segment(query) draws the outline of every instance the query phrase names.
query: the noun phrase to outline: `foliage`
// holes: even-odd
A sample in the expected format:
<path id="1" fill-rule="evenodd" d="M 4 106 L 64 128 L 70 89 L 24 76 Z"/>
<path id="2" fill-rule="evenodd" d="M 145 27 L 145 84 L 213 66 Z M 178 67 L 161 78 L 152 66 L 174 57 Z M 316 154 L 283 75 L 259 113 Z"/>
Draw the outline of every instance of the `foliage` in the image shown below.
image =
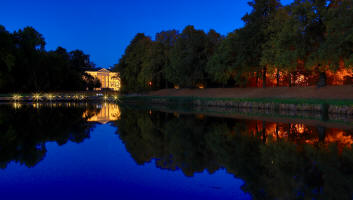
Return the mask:
<path id="1" fill-rule="evenodd" d="M 223 37 L 212 29 L 207 34 L 202 30 L 198 30 L 191 26 L 187 26 L 179 35 L 178 31 L 163 31 L 157 34 L 155 40 L 149 39 L 149 44 L 137 55 L 128 50 L 136 41 L 132 41 L 125 54 L 116 67 L 115 71 L 136 71 L 126 76 L 122 86 L 126 92 L 135 92 L 167 88 L 171 86 L 193 88 L 201 85 L 205 86 L 240 87 L 247 86 L 266 87 L 270 82 L 272 86 L 312 85 L 317 84 L 323 86 L 328 82 L 326 76 L 327 69 L 333 74 L 345 67 L 346 71 L 343 83 L 349 84 L 353 81 L 353 71 L 353 25 L 353 6 L 351 0 L 296 0 L 289 5 L 282 6 L 279 0 L 253 0 L 248 3 L 253 9 L 242 18 L 245 25 Z M 125 62 L 127 57 L 131 58 L 130 63 Z M 137 56 L 135 62 L 133 56 Z M 273 83 L 276 76 L 276 84 Z"/>
<path id="2" fill-rule="evenodd" d="M 32 27 L 26 27 L 10 34 L 3 26 L 0 26 L 0 92 L 27 92 L 50 91 L 66 91 L 83 90 L 87 88 L 89 84 L 83 80 L 83 74 L 84 70 L 93 68 L 94 64 L 90 62 L 89 55 L 84 54 L 81 50 L 75 50 L 68 53 L 65 48 L 59 47 L 54 51 L 46 51 L 44 37 Z"/>
<path id="3" fill-rule="evenodd" d="M 207 63 L 207 36 L 204 32 L 200 30 L 196 30 L 193 26 L 187 26 L 182 32 L 178 38 L 174 47 L 171 52 L 170 65 L 166 69 L 166 78 L 171 82 L 176 85 L 183 87 L 196 87 L 196 85 L 204 82 L 205 78 L 205 74 L 204 67 Z"/>

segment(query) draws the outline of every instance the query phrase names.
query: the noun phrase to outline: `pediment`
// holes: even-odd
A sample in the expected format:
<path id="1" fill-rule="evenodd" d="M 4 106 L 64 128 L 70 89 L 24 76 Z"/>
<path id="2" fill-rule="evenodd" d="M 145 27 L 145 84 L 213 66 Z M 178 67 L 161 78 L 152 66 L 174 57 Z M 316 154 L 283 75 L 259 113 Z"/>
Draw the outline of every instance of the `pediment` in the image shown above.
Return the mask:
<path id="1" fill-rule="evenodd" d="M 109 74 L 110 71 L 104 68 L 101 69 L 97 71 L 100 72 L 108 72 Z"/>

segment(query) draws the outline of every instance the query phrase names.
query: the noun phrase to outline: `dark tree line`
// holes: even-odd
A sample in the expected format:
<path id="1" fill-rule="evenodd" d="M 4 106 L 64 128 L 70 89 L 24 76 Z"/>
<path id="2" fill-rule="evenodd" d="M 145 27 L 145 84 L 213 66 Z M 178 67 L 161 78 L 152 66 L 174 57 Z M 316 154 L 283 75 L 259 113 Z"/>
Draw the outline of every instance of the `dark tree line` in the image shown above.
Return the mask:
<path id="1" fill-rule="evenodd" d="M 278 86 L 313 85 L 324 86 L 328 84 L 353 84 L 353 0 L 295 0 L 292 4 L 285 6 L 281 5 L 279 0 L 254 0 L 248 3 L 252 8 L 251 12 L 246 14 L 242 19 L 245 23 L 244 27 L 238 29 L 223 37 L 213 29 L 206 33 L 191 26 L 187 26 L 181 33 L 175 30 L 159 32 L 154 40 L 141 33 L 137 34 L 114 69 L 121 73 L 123 92 L 139 92 L 151 89 L 158 89 L 176 87 L 236 87 L 257 86 L 255 87 Z"/>
<path id="2" fill-rule="evenodd" d="M 0 92 L 26 92 L 69 91 L 82 90 L 99 86 L 100 83 L 84 72 L 87 69 L 93 68 L 94 64 L 90 61 L 90 57 L 80 50 L 76 50 L 69 52 L 65 49 L 59 46 L 55 51 L 45 51 L 45 43 L 44 36 L 31 27 L 27 27 L 11 33 L 5 29 L 5 27 L 0 25 Z"/>

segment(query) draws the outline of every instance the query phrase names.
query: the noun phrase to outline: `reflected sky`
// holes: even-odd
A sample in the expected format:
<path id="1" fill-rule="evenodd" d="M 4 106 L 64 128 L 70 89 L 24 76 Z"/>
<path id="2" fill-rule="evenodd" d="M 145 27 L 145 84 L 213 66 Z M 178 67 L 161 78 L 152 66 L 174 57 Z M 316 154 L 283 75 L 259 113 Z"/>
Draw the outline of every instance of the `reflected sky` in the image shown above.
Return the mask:
<path id="1" fill-rule="evenodd" d="M 47 154 L 44 160 L 34 167 L 30 168 L 14 163 L 9 164 L 5 170 L 0 170 L 0 187 L 1 199 L 202 199 L 250 199 L 250 196 L 241 191 L 240 187 L 244 182 L 235 178 L 224 170 L 220 170 L 211 175 L 206 172 L 202 173 L 198 173 L 192 178 L 186 177 L 179 171 L 174 171 L 162 170 L 155 167 L 154 161 L 141 166 L 137 165 L 125 149 L 124 145 L 115 133 L 117 128 L 113 127 L 108 124 L 98 125 L 91 133 L 91 138 L 86 140 L 80 144 L 70 142 L 62 146 L 58 146 L 55 142 L 50 142 L 46 144 Z"/>
<path id="2" fill-rule="evenodd" d="M 339 199 L 352 199 L 353 193 L 353 149 L 353 126 L 345 122 L 310 120 L 302 120 L 290 122 L 265 120 L 263 116 L 247 118 L 225 116 L 214 116 L 189 110 L 189 114 L 172 110 L 162 110 L 130 105 L 120 105 L 106 103 L 95 104 L 66 102 L 68 103 L 38 104 L 15 103 L 0 105 L 0 199 L 182 199 L 291 199 L 296 198 L 318 199 L 335 197 L 340 194 Z"/>

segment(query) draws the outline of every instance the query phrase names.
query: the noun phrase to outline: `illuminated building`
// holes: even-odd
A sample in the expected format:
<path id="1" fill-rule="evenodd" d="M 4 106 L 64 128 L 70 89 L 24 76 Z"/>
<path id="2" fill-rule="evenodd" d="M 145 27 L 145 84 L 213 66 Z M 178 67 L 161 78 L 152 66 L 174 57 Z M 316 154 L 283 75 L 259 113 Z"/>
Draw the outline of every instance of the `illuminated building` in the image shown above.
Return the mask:
<path id="1" fill-rule="evenodd" d="M 101 85 L 101 87 L 99 88 L 94 89 L 96 90 L 100 90 L 109 89 L 115 91 L 119 91 L 121 85 L 119 73 L 115 72 L 112 72 L 104 68 L 101 68 L 101 69 L 86 71 L 85 72 L 93 77 L 98 79 L 100 81 Z"/>

